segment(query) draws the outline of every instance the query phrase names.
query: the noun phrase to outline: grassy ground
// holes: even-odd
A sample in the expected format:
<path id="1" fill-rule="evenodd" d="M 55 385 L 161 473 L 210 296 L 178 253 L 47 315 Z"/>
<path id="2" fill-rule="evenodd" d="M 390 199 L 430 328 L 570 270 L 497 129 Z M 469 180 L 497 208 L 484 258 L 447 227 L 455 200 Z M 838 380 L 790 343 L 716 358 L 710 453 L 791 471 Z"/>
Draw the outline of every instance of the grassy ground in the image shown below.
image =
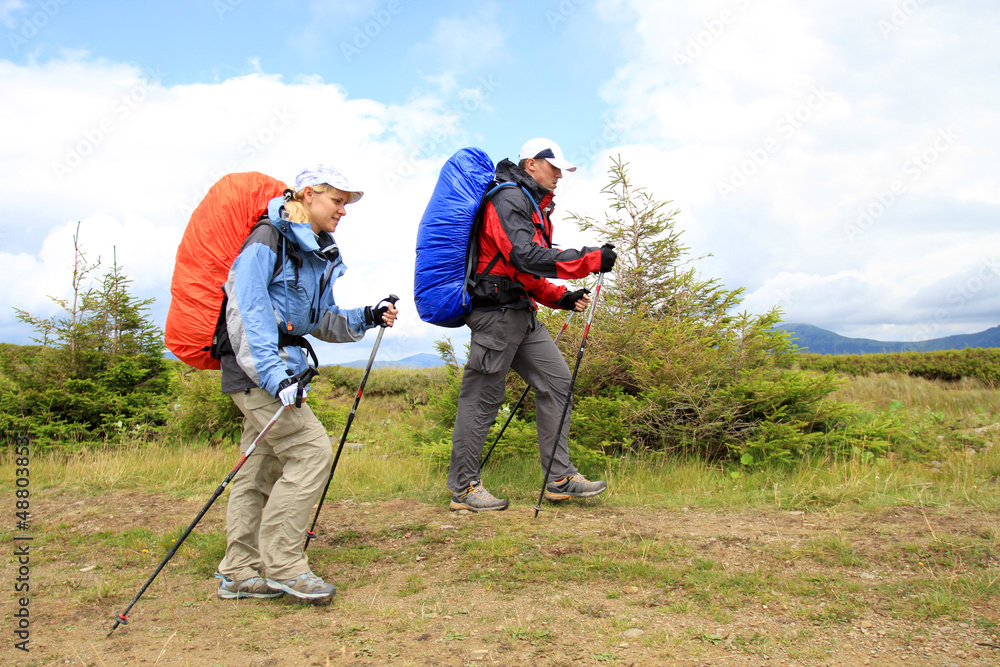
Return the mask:
<path id="1" fill-rule="evenodd" d="M 593 501 L 551 506 L 534 519 L 540 480 L 537 461 L 496 459 L 484 475 L 491 490 L 512 500 L 505 513 L 462 515 L 448 512 L 444 469 L 404 448 L 407 429 L 423 427 L 421 412 L 404 400 L 378 396 L 363 401 L 350 440 L 364 445 L 345 449 L 310 555 L 315 568 L 337 584 L 341 593 L 330 608 L 295 604 L 285 600 L 224 603 L 215 599 L 212 575 L 224 548 L 224 495 L 129 615 L 132 622 L 107 638 L 113 614 L 123 609 L 236 461 L 235 447 L 170 443 L 32 459 L 32 653 L 0 647 L 0 659 L 20 664 L 324 665 L 329 664 L 478 665 L 725 664 L 730 665 L 997 664 L 1000 659 L 1000 520 L 1000 447 L 991 447 L 997 393 L 971 384 L 956 386 L 884 377 L 852 380 L 838 396 L 945 430 L 969 431 L 971 447 L 954 447 L 931 461 L 883 459 L 814 460 L 790 470 L 736 470 L 652 456 L 624 458 L 599 474 L 609 481 L 610 492 Z M 15 478 L 9 457 L 0 467 L 5 479 Z M 4 549 L 12 550 L 13 529 L 3 534 Z M 12 564 L 4 566 L 5 583 L 17 576 Z"/>

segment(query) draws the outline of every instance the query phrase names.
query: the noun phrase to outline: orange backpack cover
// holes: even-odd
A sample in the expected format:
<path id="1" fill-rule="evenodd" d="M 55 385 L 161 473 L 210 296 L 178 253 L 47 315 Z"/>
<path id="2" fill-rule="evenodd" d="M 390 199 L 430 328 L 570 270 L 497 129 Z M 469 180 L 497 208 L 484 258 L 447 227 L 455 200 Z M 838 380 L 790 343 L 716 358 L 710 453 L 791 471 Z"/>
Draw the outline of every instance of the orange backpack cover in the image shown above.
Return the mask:
<path id="1" fill-rule="evenodd" d="M 211 357 L 210 351 L 224 296 L 222 288 L 228 277 L 229 270 L 250 231 L 262 216 L 266 215 L 268 202 L 283 193 L 288 187 L 282 182 L 258 172 L 227 174 L 211 187 L 190 218 L 177 251 L 171 286 L 171 299 L 164 334 L 166 347 L 180 360 L 198 369 L 220 369 L 219 361 Z"/>

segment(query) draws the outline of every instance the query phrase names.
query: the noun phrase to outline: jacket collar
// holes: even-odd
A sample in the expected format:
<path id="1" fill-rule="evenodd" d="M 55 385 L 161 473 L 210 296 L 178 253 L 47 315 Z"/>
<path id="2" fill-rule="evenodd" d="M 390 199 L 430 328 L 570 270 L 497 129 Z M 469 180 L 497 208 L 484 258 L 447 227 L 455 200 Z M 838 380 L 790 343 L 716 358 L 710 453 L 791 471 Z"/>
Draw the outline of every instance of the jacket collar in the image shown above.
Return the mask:
<path id="1" fill-rule="evenodd" d="M 318 236 L 314 234 L 310 225 L 306 223 L 298 223 L 290 221 L 284 208 L 284 198 L 279 196 L 270 201 L 268 207 L 268 216 L 273 225 L 280 231 L 282 235 L 302 251 L 315 253 L 319 257 L 336 263 L 339 259 L 339 250 L 333 251 L 337 247 L 333 236 L 327 232 L 321 232 Z"/>
<path id="2" fill-rule="evenodd" d="M 497 165 L 495 173 L 498 182 L 513 182 L 527 190 L 537 204 L 541 205 L 546 198 L 551 202 L 552 196 L 552 192 L 539 184 L 525 171 L 506 158 Z"/>

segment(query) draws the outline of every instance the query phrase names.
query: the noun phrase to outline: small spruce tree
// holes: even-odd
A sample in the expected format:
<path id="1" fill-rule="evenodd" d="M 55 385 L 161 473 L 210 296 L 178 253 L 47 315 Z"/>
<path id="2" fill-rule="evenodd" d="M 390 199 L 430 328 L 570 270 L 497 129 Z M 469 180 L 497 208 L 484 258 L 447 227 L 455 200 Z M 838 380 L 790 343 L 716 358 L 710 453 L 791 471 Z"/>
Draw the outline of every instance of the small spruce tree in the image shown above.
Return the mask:
<path id="1" fill-rule="evenodd" d="M 678 212 L 631 181 L 627 163 L 613 159 L 605 192 L 610 202 L 602 219 L 570 213 L 580 227 L 615 245 L 619 255 L 613 272 L 606 276 L 577 387 L 577 403 L 573 417 L 573 434 L 581 443 L 610 452 L 630 448 L 691 453 L 711 459 L 743 456 L 776 421 L 798 434 L 776 450 L 758 454 L 758 459 L 791 459 L 810 447 L 808 435 L 826 427 L 819 404 L 836 386 L 831 377 L 788 370 L 795 350 L 785 334 L 773 328 L 781 316 L 776 309 L 757 315 L 738 311 L 743 291 L 700 277 L 675 225 Z M 564 348 L 568 354 L 574 344 L 570 336 Z"/>
<path id="2" fill-rule="evenodd" d="M 9 441 L 13 435 L 30 433 L 42 442 L 106 440 L 127 436 L 148 436 L 164 423 L 169 380 L 161 333 L 147 316 L 152 299 L 139 300 L 129 292 L 130 281 L 115 260 L 97 287 L 87 286 L 87 275 L 100 266 L 100 261 L 89 263 L 79 243 L 79 224 L 74 239 L 74 257 L 71 299 L 50 298 L 66 312 L 46 319 L 15 308 L 19 320 L 33 326 L 37 347 L 26 346 L 4 356 L 3 374 L 17 388 L 0 398 L 0 436 Z"/>

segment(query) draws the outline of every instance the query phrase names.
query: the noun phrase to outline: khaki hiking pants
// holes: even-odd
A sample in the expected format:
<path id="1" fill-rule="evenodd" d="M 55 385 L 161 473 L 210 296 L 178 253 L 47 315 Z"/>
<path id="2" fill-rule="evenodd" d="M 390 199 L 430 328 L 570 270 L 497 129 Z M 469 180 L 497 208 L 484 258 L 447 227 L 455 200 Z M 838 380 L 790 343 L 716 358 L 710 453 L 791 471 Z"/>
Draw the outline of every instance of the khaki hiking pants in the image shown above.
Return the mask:
<path id="1" fill-rule="evenodd" d="M 479 480 L 479 462 L 488 432 L 504 399 L 506 374 L 511 368 L 535 389 L 535 406 L 539 456 L 543 474 L 555 447 L 555 454 L 549 479 L 558 479 L 575 474 L 577 470 L 570 461 L 567 442 L 572 405 L 557 438 L 557 430 L 571 382 L 571 374 L 566 361 L 549 334 L 528 309 L 500 309 L 487 311 L 473 310 L 465 316 L 465 321 L 472 331 L 469 358 L 465 366 L 458 402 L 448 480 L 448 487 L 457 493 Z"/>
<path id="2" fill-rule="evenodd" d="M 219 566 L 219 572 L 231 580 L 241 581 L 258 575 L 277 580 L 291 579 L 311 570 L 302 545 L 312 518 L 312 511 L 329 477 L 333 456 L 330 437 L 308 406 L 304 403 L 301 408 L 286 409 L 248 458 L 232 482 L 227 511 L 227 543 L 225 556 Z M 230 395 L 245 417 L 240 452 L 245 451 L 282 404 L 263 389 L 255 388 Z"/>

